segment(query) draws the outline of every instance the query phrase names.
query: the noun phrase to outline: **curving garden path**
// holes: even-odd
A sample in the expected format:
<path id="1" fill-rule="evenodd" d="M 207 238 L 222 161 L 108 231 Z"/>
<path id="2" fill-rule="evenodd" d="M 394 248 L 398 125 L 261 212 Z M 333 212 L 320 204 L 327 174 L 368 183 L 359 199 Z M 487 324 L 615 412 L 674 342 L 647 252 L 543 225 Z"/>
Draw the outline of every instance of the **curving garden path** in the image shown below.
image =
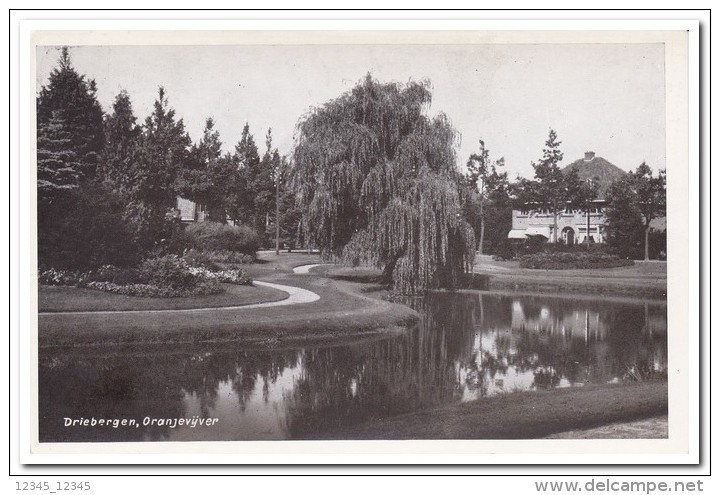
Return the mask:
<path id="1" fill-rule="evenodd" d="M 419 319 L 417 313 L 410 308 L 364 294 L 357 284 L 315 275 L 310 271 L 315 264 L 297 267 L 287 267 L 276 273 L 265 265 L 263 273 L 256 273 L 256 285 L 287 292 L 288 297 L 279 301 L 253 303 L 241 305 L 207 308 L 46 312 L 38 315 L 38 343 L 40 347 L 70 347 L 104 344 L 132 344 L 151 343 L 156 344 L 207 343 L 220 345 L 228 342 L 267 346 L 287 345 L 291 342 L 335 343 L 340 339 L 355 339 L 383 335 L 413 324 Z"/>
<path id="2" fill-rule="evenodd" d="M 178 309 L 154 309 L 132 310 L 106 310 L 84 311 L 40 312 L 39 317 L 55 315 L 64 315 L 68 314 L 77 315 L 104 315 L 127 314 L 164 313 L 192 313 L 214 311 L 221 311 L 259 308 L 308 303 L 316 301 L 320 299 L 319 295 L 311 291 L 297 287 L 286 285 L 260 281 L 254 281 L 253 284 L 279 290 L 287 293 L 288 297 L 282 300 L 259 303 L 254 303 L 243 305 L 198 308 Z"/>
<path id="3" fill-rule="evenodd" d="M 324 263 L 319 263 L 317 264 L 313 264 L 301 265 L 294 268 L 293 269 L 293 273 L 296 274 L 310 274 L 310 270 L 315 267 L 329 265 Z"/>
<path id="4" fill-rule="evenodd" d="M 48 311 L 40 312 L 38 316 L 71 314 L 76 315 L 102 315 L 156 313 L 187 313 L 213 311 L 252 309 L 310 303 L 319 300 L 320 296 L 316 293 L 299 287 L 256 280 L 253 284 L 281 291 L 287 293 L 288 297 L 281 300 L 240 305 L 233 305 L 199 308 L 180 308 L 158 309 L 124 310 L 99 310 L 77 311 Z M 326 264 L 309 264 L 300 266 L 293 268 L 293 273 L 298 274 L 310 274 L 310 269 Z"/>

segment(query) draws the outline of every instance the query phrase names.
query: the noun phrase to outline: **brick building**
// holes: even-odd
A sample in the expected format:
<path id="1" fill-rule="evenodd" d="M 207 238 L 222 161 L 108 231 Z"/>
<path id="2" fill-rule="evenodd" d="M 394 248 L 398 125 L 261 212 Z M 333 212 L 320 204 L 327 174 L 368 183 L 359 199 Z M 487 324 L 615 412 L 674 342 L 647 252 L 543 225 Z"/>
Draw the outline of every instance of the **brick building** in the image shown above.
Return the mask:
<path id="1" fill-rule="evenodd" d="M 564 167 L 563 172 L 575 170 L 581 180 L 597 179 L 599 188 L 598 198 L 589 214 L 569 206 L 557 216 L 557 240 L 566 244 L 583 244 L 589 237 L 591 243 L 604 243 L 606 238 L 604 228 L 605 221 L 604 210 L 607 203 L 605 199 L 608 189 L 614 181 L 624 177 L 628 173 L 601 157 L 595 156 L 595 152 L 586 152 L 584 158 L 575 161 Z M 552 243 L 554 239 L 554 220 L 551 212 L 528 205 L 525 209 L 512 211 L 512 229 L 507 236 L 511 239 L 527 239 L 539 236 Z M 665 231 L 665 218 L 658 218 L 651 223 L 651 227 L 661 231 Z"/>

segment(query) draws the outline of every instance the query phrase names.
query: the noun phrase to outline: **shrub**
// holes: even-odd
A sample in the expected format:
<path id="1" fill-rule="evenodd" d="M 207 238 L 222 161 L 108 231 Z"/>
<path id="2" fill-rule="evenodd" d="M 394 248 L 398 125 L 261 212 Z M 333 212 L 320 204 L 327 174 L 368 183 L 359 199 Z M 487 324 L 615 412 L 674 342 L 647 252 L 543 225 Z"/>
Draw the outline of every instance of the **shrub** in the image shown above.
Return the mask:
<path id="1" fill-rule="evenodd" d="M 67 193 L 63 201 L 58 200 L 56 206 L 42 208 L 38 213 L 38 256 L 41 265 L 70 270 L 87 270 L 110 264 L 122 266 L 130 266 L 137 263 L 142 255 L 132 232 L 132 228 L 124 218 L 124 214 L 127 203 L 121 196 L 102 184 L 93 182 Z"/>
<path id="2" fill-rule="evenodd" d="M 591 241 L 589 249 L 587 243 L 577 244 L 570 244 L 570 245 L 559 242 L 557 243 L 546 243 L 542 251 L 547 252 L 581 253 L 596 253 L 617 254 L 617 251 L 610 246 L 604 243 L 592 243 Z"/>
<path id="3" fill-rule="evenodd" d="M 509 250 L 511 250 L 515 258 L 524 255 L 533 254 L 543 252 L 547 246 L 547 240 L 541 236 L 535 236 L 521 240 L 515 240 L 515 242 L 511 242 Z M 510 252 L 500 253 L 506 255 Z"/>
<path id="4" fill-rule="evenodd" d="M 174 255 L 167 255 L 161 257 L 148 259 L 143 262 L 139 268 L 138 273 L 138 279 L 141 283 L 174 289 L 184 290 L 193 288 L 203 281 L 203 276 L 191 273 L 189 265 L 182 259 Z"/>
<path id="5" fill-rule="evenodd" d="M 190 249 L 183 255 L 183 259 L 191 266 L 203 267 L 213 271 L 217 271 L 222 269 L 219 263 L 235 268 L 234 265 L 240 265 L 254 263 L 255 257 L 251 255 L 229 251 L 200 251 L 196 249 Z"/>
<path id="6" fill-rule="evenodd" d="M 198 267 L 205 268 L 211 271 L 217 271 L 222 269 L 219 264 L 210 256 L 209 252 L 200 251 L 196 249 L 190 249 L 182 257 L 185 262 L 192 267 Z"/>
<path id="7" fill-rule="evenodd" d="M 560 270 L 563 269 L 585 269 L 608 268 L 630 266 L 635 263 L 631 260 L 622 259 L 617 256 L 604 253 L 603 252 L 552 252 L 531 254 L 520 257 L 520 268 Z"/>
<path id="8" fill-rule="evenodd" d="M 139 278 L 138 270 L 133 268 L 124 268 L 111 265 L 104 265 L 93 271 L 88 274 L 90 280 L 96 282 L 111 282 L 120 285 L 125 285 L 138 282 Z"/>
<path id="9" fill-rule="evenodd" d="M 496 251 L 493 255 L 493 260 L 500 261 L 510 260 L 515 259 L 516 255 L 516 249 L 513 244 L 508 238 L 504 242 L 500 243 Z"/>
<path id="10" fill-rule="evenodd" d="M 227 251 L 206 251 L 205 254 L 212 260 L 217 263 L 236 264 L 250 264 L 254 262 L 255 258 L 254 254 L 244 254 L 239 252 Z"/>
<path id="11" fill-rule="evenodd" d="M 176 229 L 168 239 L 166 243 L 166 252 L 161 254 L 171 254 L 182 255 L 186 252 L 193 249 L 194 243 L 193 236 L 188 231 L 188 226 L 182 225 L 177 229 Z"/>
<path id="12" fill-rule="evenodd" d="M 181 241 L 185 243 L 184 249 L 194 249 L 202 251 L 227 251 L 246 254 L 254 256 L 260 245 L 260 238 L 254 230 L 244 225 L 238 226 L 233 226 L 210 222 L 193 223 L 187 226 L 183 235 Z"/>

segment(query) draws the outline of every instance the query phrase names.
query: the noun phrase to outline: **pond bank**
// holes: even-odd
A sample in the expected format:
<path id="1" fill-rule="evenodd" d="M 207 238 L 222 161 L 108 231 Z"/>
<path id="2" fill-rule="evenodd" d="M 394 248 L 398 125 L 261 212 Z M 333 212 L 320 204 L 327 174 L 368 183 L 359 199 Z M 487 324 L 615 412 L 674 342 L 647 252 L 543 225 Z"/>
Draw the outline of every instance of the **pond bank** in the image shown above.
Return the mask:
<path id="1" fill-rule="evenodd" d="M 585 281 L 560 277 L 544 274 L 542 276 L 528 277 L 517 275 L 491 275 L 489 281 L 487 290 L 537 292 L 554 294 L 558 293 L 575 294 L 615 297 L 629 297 L 645 299 L 665 299 L 667 295 L 667 285 L 645 284 L 641 281 L 602 279 L 594 279 Z"/>
<path id="2" fill-rule="evenodd" d="M 465 287 L 471 290 L 557 294 L 564 294 L 644 299 L 653 300 L 666 300 L 667 282 L 664 263 L 656 263 L 648 268 L 639 262 L 637 266 L 606 269 L 582 270 L 548 270 L 520 269 L 517 262 L 499 262 L 492 260 L 475 263 L 471 286 Z M 366 283 L 374 283 L 380 279 L 381 271 L 376 269 L 340 267 L 321 268 L 316 271 L 335 279 Z"/>
<path id="3" fill-rule="evenodd" d="M 602 269 L 545 270 L 520 268 L 518 262 L 493 260 L 488 257 L 481 257 L 473 267 L 474 272 L 489 276 L 488 290 L 509 290 L 534 292 L 586 294 L 606 296 L 632 297 L 650 299 L 665 299 L 667 294 L 667 265 L 663 262 L 636 262 L 634 266 Z"/>
<path id="4" fill-rule="evenodd" d="M 563 432 L 574 431 L 572 438 L 585 438 L 582 431 L 594 428 L 641 419 L 662 417 L 667 415 L 668 402 L 667 381 L 649 381 L 636 383 L 609 385 L 596 385 L 580 387 L 504 394 L 488 398 L 381 419 L 372 420 L 361 424 L 332 431 L 320 431 L 308 434 L 304 439 L 345 439 L 368 440 L 432 439 L 530 439 L 543 438 Z M 592 436 L 592 438 L 614 438 L 610 426 L 604 436 Z"/>
<path id="5" fill-rule="evenodd" d="M 390 374 L 387 382 L 403 391 L 412 389 L 415 374 L 408 365 L 414 363 L 419 371 L 428 371 L 426 363 L 434 363 L 432 349 L 457 349 L 458 345 L 470 345 L 454 332 L 434 343 L 422 332 L 425 354 L 419 354 L 401 342 L 397 347 L 399 354 L 388 351 L 387 342 L 401 341 L 415 332 L 405 330 L 419 318 L 413 309 L 381 300 L 386 292 L 370 292 L 379 288 L 373 271 L 334 266 L 314 267 L 304 275 L 291 274 L 297 265 L 316 265 L 319 260 L 312 256 L 272 258 L 252 266 L 253 278 L 305 289 L 320 296 L 318 301 L 284 307 L 207 311 L 201 316 L 193 312 L 154 314 L 147 313 L 100 315 L 45 315 L 40 318 L 39 341 L 44 356 L 116 356 L 125 352 L 140 353 L 153 363 L 164 353 L 208 357 L 208 353 L 243 353 L 259 350 L 252 358 L 285 350 L 313 347 L 314 371 L 301 374 L 304 378 L 318 377 L 318 393 L 328 389 L 328 381 L 336 380 L 337 370 L 354 360 Z M 636 419 L 661 417 L 667 410 L 667 383 L 662 380 L 618 385 L 588 385 L 584 387 L 501 394 L 462 404 L 434 407 L 438 402 L 421 403 L 415 412 L 387 418 L 375 419 L 335 431 L 326 420 L 318 421 L 317 431 L 305 431 L 301 437 L 311 439 L 418 438 L 544 438 L 570 430 L 571 438 L 583 438 L 587 435 L 615 435 L 606 438 L 634 438 L 633 430 L 620 430 L 618 424 Z M 458 306 L 439 306 L 433 316 L 444 323 L 446 314 L 463 314 Z M 396 367 L 391 357 L 408 355 L 413 358 Z M 351 352 L 343 351 L 342 345 L 362 341 L 362 345 Z M 651 419 L 650 423 L 660 427 L 665 419 Z M 378 352 L 366 348 L 378 340 Z M 449 317 L 442 330 L 452 328 Z M 391 414 L 412 410 L 400 407 Z M 486 311 L 482 315 L 492 320 L 492 314 Z M 401 333 L 396 340 L 386 338 Z M 393 366 L 383 365 L 385 358 Z M 364 285 L 350 281 L 366 281 Z"/>
<path id="6" fill-rule="evenodd" d="M 644 419 L 626 422 L 620 422 L 588 429 L 574 430 L 548 435 L 547 439 L 651 439 L 655 438 L 659 439 L 668 438 L 668 416 L 665 415 Z"/>
<path id="7" fill-rule="evenodd" d="M 224 308 L 213 311 L 144 311 L 104 313 L 96 312 L 39 314 L 38 339 L 40 348 L 46 347 L 111 344 L 155 343 L 215 343 L 228 342 L 284 346 L 290 343 L 311 343 L 316 345 L 396 332 L 401 328 L 414 324 L 420 316 L 412 309 L 365 295 L 358 284 L 311 276 L 279 274 L 265 277 L 262 281 L 298 287 L 317 294 L 321 299 L 303 304 L 269 307 Z"/>

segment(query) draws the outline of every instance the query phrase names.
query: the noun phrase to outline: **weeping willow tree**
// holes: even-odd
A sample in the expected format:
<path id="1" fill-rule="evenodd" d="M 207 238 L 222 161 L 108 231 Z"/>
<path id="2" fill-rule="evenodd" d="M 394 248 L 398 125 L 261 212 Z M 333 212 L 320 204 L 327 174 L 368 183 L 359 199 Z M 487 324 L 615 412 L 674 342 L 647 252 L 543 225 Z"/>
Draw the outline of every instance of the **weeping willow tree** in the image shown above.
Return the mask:
<path id="1" fill-rule="evenodd" d="M 444 114 L 429 119 L 425 112 L 431 101 L 429 83 L 379 83 L 369 75 L 350 91 L 314 110 L 298 123 L 296 146 L 294 154 L 296 191 L 305 216 L 307 235 L 326 255 L 357 265 L 372 265 L 382 269 L 387 282 L 392 281 L 396 290 L 405 293 L 421 292 L 431 288 L 457 286 L 474 253 L 474 237 L 471 228 L 463 218 L 460 198 L 462 179 L 456 167 L 455 145 L 459 137 Z"/>

